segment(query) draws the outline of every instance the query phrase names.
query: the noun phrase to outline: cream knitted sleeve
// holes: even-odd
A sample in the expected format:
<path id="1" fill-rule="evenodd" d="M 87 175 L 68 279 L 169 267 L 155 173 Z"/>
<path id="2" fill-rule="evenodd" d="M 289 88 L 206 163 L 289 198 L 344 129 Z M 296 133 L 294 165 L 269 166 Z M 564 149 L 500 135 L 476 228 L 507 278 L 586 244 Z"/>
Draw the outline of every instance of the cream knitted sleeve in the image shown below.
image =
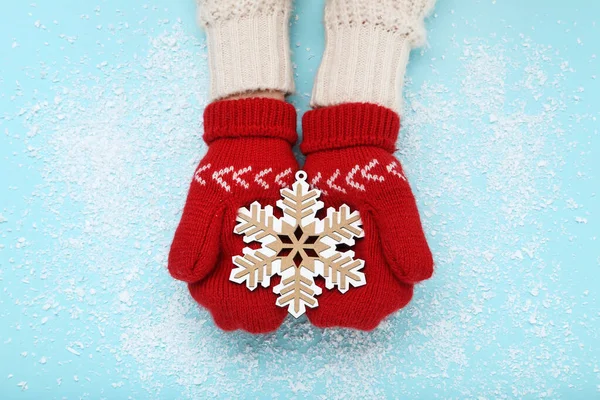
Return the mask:
<path id="1" fill-rule="evenodd" d="M 291 10 L 291 0 L 198 0 L 198 15 L 200 23 L 205 29 L 207 37 L 209 65 L 211 77 L 211 100 L 217 100 L 231 95 L 258 90 L 274 90 L 289 93 L 293 92 L 294 86 L 289 46 L 289 18 Z"/>
<path id="2" fill-rule="evenodd" d="M 364 102 L 375 103 L 399 111 L 401 106 L 401 89 L 410 51 L 413 47 L 421 45 L 425 42 L 424 18 L 433 7 L 435 0 L 327 0 L 325 12 L 326 43 L 324 55 L 315 81 L 311 105 L 315 107 L 326 106 L 350 102 Z"/>

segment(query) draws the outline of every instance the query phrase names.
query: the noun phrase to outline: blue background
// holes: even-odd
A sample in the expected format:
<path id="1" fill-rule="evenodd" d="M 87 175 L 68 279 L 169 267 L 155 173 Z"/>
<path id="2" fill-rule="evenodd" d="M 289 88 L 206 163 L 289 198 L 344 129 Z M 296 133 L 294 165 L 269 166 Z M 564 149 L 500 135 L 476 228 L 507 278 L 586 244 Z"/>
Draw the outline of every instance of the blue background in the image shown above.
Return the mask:
<path id="1" fill-rule="evenodd" d="M 0 28 L 0 393 L 1 399 L 98 398 L 266 397 L 361 398 L 600 398 L 600 245 L 600 172 L 599 3 L 591 1 L 441 0 L 428 22 L 428 46 L 413 52 L 407 74 L 403 123 L 398 153 L 416 194 L 436 263 L 435 278 L 417 287 L 413 302 L 372 333 L 315 329 L 304 319 L 288 320 L 278 332 L 262 337 L 216 330 L 208 313 L 192 303 L 184 287 L 166 273 L 166 258 L 194 167 L 207 149 L 201 141 L 201 116 L 208 99 L 205 38 L 196 25 L 192 0 L 4 2 Z M 323 48 L 322 1 L 298 1 L 291 28 L 298 93 L 291 98 L 301 113 L 307 109 L 313 79 Z"/>

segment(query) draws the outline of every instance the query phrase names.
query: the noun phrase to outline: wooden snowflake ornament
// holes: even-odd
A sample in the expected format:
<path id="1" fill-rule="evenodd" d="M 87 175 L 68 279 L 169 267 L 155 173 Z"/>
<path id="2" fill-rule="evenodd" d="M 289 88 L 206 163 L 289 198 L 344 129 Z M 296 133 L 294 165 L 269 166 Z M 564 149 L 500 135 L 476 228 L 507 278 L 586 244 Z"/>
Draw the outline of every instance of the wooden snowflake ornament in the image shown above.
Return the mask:
<path id="1" fill-rule="evenodd" d="M 292 189 L 281 189 L 282 199 L 276 203 L 283 213 L 283 218 L 274 218 L 272 205 L 263 207 L 259 202 L 252 203 L 249 208 L 240 208 L 234 233 L 244 235 L 245 243 L 258 242 L 262 245 L 259 249 L 244 248 L 242 256 L 233 256 L 233 263 L 236 267 L 231 271 L 230 280 L 240 284 L 245 283 L 249 290 L 254 290 L 259 284 L 269 288 L 271 277 L 276 274 L 281 276 L 281 282 L 273 288 L 273 292 L 279 295 L 276 301 L 277 306 L 288 307 L 288 312 L 296 318 L 305 313 L 307 307 L 313 308 L 318 306 L 317 296 L 321 294 L 321 288 L 315 284 L 314 277 L 323 276 L 327 290 L 336 288 L 344 294 L 351 286 L 358 287 L 366 284 L 365 275 L 361 270 L 364 266 L 364 260 L 354 259 L 354 252 L 350 250 L 343 252 L 338 250 L 338 245 L 354 246 L 355 238 L 363 237 L 362 222 L 357 211 L 352 212 L 347 205 L 343 205 L 337 210 L 329 208 L 325 219 L 321 220 L 316 217 L 317 211 L 323 208 L 323 204 L 319 199 L 321 192 L 316 189 L 310 189 L 306 182 L 307 174 L 303 171 L 298 171 Z"/>

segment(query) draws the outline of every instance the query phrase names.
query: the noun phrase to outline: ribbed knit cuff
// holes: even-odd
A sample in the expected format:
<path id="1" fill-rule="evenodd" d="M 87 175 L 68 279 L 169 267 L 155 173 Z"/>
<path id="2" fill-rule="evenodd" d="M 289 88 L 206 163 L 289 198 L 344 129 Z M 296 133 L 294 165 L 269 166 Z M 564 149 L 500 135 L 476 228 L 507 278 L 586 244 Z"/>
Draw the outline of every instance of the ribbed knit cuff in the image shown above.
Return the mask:
<path id="1" fill-rule="evenodd" d="M 306 112 L 303 117 L 303 141 L 300 147 L 302 152 L 306 155 L 320 151 L 359 146 L 371 146 L 383 148 L 391 153 L 395 150 L 395 144 L 399 133 L 400 121 L 398 114 L 390 109 L 375 104 L 359 103 L 350 103 L 336 106 L 321 108 Z"/>
<path id="2" fill-rule="evenodd" d="M 310 106 L 321 107 L 353 102 L 362 102 L 375 103 L 392 109 L 400 113 L 401 105 L 401 91 L 411 46 L 403 35 L 373 26 L 341 26 L 329 27 L 326 31 L 326 44 L 323 58 L 316 77 Z"/>
<path id="3" fill-rule="evenodd" d="M 294 91 L 293 71 L 291 62 L 289 46 L 289 13 L 276 13 L 272 15 L 261 15 L 225 21 L 206 27 L 211 78 L 210 98 L 214 101 L 232 95 L 250 91 L 265 90 L 281 91 L 287 94 Z"/>
<path id="4" fill-rule="evenodd" d="M 278 100 L 263 98 L 249 98 L 251 99 L 228 100 L 215 102 L 206 107 L 204 114 L 204 139 L 207 145 L 220 138 L 240 138 L 257 137 L 282 139 L 293 145 L 297 142 L 296 123 L 296 110 L 291 104 Z"/>

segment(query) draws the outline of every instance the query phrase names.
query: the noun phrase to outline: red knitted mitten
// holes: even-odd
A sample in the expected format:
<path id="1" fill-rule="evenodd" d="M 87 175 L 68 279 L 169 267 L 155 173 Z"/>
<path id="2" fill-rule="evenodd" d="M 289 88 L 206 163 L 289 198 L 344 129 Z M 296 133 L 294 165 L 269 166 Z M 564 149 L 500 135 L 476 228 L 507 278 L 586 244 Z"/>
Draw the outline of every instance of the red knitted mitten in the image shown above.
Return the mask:
<path id="1" fill-rule="evenodd" d="M 265 205 L 274 205 L 280 197 L 280 188 L 292 184 L 298 165 L 291 148 L 296 141 L 296 113 L 293 106 L 282 101 L 257 98 L 215 102 L 207 107 L 204 114 L 204 139 L 210 148 L 196 170 L 183 212 L 169 255 L 169 270 L 173 277 L 188 282 L 190 291 L 195 300 L 210 311 L 216 324 L 224 330 L 242 329 L 254 333 L 261 333 L 277 330 L 287 314 L 286 309 L 276 306 L 276 297 L 271 288 L 258 287 L 251 292 L 246 286 L 229 281 L 232 265 L 232 256 L 243 254 L 242 249 L 247 246 L 241 236 L 233 233 L 238 209 L 255 201 Z M 275 276 L 272 284 L 278 283 Z"/>
<path id="2" fill-rule="evenodd" d="M 354 250 L 357 258 L 365 260 L 364 270 L 367 285 L 354 288 L 343 294 L 335 290 L 323 290 L 318 307 L 307 311 L 308 319 L 318 327 L 347 327 L 365 330 L 374 329 L 385 317 L 406 305 L 412 297 L 414 283 L 429 278 L 433 271 L 433 260 L 423 232 L 415 200 L 400 164 L 393 154 L 399 130 L 399 116 L 391 110 L 377 105 L 352 103 L 323 108 L 307 112 L 303 119 L 304 138 L 301 149 L 307 156 L 304 168 L 312 185 L 322 190 L 322 199 L 327 207 L 338 207 L 343 203 L 360 212 L 366 237 L 357 240 Z"/>

